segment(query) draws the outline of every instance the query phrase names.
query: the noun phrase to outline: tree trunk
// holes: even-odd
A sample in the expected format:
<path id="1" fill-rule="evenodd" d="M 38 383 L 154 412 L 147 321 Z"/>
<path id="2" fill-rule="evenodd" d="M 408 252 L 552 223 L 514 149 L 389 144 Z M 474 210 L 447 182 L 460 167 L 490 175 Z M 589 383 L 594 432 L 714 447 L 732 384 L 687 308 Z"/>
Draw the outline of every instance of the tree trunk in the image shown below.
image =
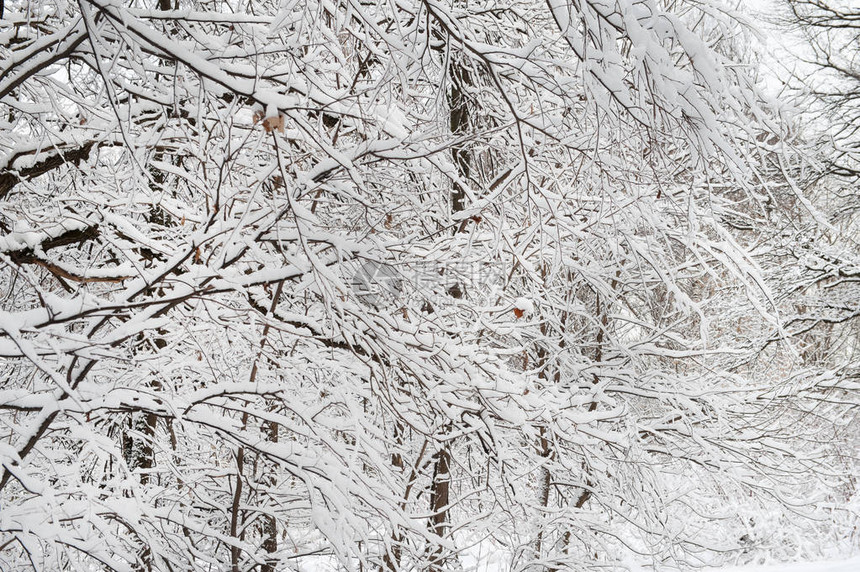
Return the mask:
<path id="1" fill-rule="evenodd" d="M 274 516 L 270 515 L 263 516 L 264 523 L 263 526 L 263 540 L 262 547 L 268 554 L 273 555 L 277 552 L 278 547 L 277 528 L 277 522 Z M 272 443 L 278 443 L 278 424 L 274 422 L 267 422 L 267 440 Z M 270 558 L 260 569 L 260 572 L 276 572 L 276 561 Z M 266 484 L 274 485 L 274 481 Z"/>
<path id="2" fill-rule="evenodd" d="M 450 483 L 451 455 L 449 446 L 446 441 L 433 457 L 434 465 L 430 499 L 430 530 L 442 540 L 447 535 L 449 527 Z M 453 135 L 464 135 L 468 130 L 472 120 L 468 100 L 467 88 L 473 85 L 469 70 L 454 61 L 451 65 L 450 73 L 451 87 L 448 97 L 450 130 Z M 465 181 L 469 179 L 471 170 L 471 155 L 464 142 L 456 142 L 451 149 L 452 157 L 461 180 Z M 467 196 L 463 185 L 455 180 L 452 186 L 451 205 L 452 215 L 465 210 Z M 431 552 L 429 572 L 440 572 L 444 566 L 444 550 L 440 544 Z M 448 294 L 455 298 L 462 298 L 465 289 L 457 283 L 448 289 Z M 459 232 L 464 229 L 464 225 L 460 224 Z"/>
<path id="3" fill-rule="evenodd" d="M 234 541 L 238 541 L 239 509 L 242 493 L 243 484 L 244 458 L 244 447 L 239 447 L 236 456 L 236 469 L 237 467 L 236 482 L 231 509 L 230 536 Z M 234 545 L 230 547 L 230 554 L 231 572 L 239 572 L 239 560 L 241 551 L 238 546 Z"/>
<path id="4" fill-rule="evenodd" d="M 448 514 L 450 498 L 450 449 L 444 444 L 441 449 L 434 455 L 434 473 L 431 488 L 431 531 L 440 538 L 445 538 L 448 532 Z M 444 550 L 440 543 L 430 556 L 429 572 L 442 572 L 444 565 Z"/>

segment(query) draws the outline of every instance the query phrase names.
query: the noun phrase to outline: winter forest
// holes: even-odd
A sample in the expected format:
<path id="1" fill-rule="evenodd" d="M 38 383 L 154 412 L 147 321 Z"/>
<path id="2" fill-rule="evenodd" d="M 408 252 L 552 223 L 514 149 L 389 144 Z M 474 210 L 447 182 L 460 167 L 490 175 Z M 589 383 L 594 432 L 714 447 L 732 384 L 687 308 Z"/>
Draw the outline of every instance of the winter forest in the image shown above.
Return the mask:
<path id="1" fill-rule="evenodd" d="M 262 0 L 4 0 L 0 11 L 0 571 L 517 572 L 672 570 L 846 557 L 860 553 L 860 9 L 850 0 Z"/>

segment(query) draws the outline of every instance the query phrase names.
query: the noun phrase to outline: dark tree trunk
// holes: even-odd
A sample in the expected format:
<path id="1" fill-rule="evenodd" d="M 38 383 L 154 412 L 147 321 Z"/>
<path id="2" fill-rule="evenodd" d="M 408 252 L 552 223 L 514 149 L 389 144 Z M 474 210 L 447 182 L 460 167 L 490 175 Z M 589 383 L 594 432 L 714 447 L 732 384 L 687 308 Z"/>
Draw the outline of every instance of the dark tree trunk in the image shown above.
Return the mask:
<path id="1" fill-rule="evenodd" d="M 448 514 L 450 499 L 450 485 L 451 481 L 450 468 L 451 455 L 448 446 L 443 446 L 434 456 L 434 473 L 431 488 L 431 531 L 440 538 L 446 538 L 449 529 Z M 430 555 L 430 561 L 429 572 L 442 572 L 444 565 L 444 551 L 441 545 L 438 545 L 434 552 Z"/>

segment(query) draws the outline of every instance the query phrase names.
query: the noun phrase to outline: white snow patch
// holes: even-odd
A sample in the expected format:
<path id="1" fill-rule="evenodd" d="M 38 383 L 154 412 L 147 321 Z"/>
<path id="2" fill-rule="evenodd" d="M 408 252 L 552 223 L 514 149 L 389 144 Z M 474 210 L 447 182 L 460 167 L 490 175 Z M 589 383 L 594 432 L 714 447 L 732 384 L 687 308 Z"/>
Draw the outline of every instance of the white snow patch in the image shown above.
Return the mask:
<path id="1" fill-rule="evenodd" d="M 518 297 L 514 303 L 514 307 L 526 313 L 533 313 L 535 310 L 534 302 L 531 299 L 523 297 Z"/>

